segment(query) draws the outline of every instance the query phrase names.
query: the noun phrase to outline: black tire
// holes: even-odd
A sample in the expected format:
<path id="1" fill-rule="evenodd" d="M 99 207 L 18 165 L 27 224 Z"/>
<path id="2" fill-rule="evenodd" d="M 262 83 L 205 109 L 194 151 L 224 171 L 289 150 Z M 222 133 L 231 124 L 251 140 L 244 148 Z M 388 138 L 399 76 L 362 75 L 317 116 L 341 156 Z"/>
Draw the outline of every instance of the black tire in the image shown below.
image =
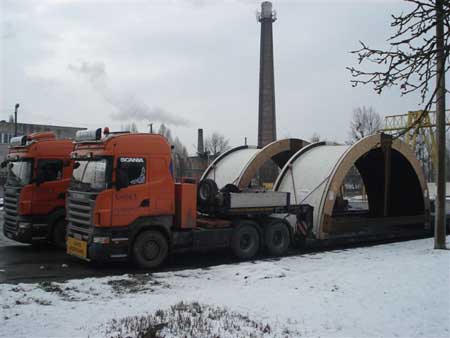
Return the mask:
<path id="1" fill-rule="evenodd" d="M 67 224 L 65 220 L 64 219 L 60 219 L 55 222 L 55 223 L 52 228 L 52 233 L 51 240 L 53 245 L 59 249 L 65 249 L 66 247 L 66 242 Z"/>
<path id="2" fill-rule="evenodd" d="M 168 255 L 168 242 L 165 236 L 161 232 L 152 230 L 148 230 L 139 234 L 135 241 L 132 249 L 133 251 L 133 258 L 138 267 L 147 269 L 151 269 L 155 268 L 159 266 L 164 262 Z"/>
<path id="3" fill-rule="evenodd" d="M 198 200 L 203 203 L 213 203 L 218 190 L 217 184 L 213 180 L 209 179 L 205 179 L 199 182 L 198 191 Z"/>
<path id="4" fill-rule="evenodd" d="M 205 179 L 200 181 L 198 186 L 197 193 L 197 198 L 199 210 L 207 213 L 210 209 L 214 207 L 215 200 L 218 190 L 217 184 L 213 180 L 209 179 Z"/>
<path id="5" fill-rule="evenodd" d="M 278 220 L 274 220 L 268 224 L 265 229 L 264 240 L 265 238 L 265 244 L 270 255 L 277 256 L 285 255 L 290 247 L 291 242 L 291 238 L 289 230 L 287 226 L 284 222 Z"/>
<path id="6" fill-rule="evenodd" d="M 231 242 L 231 247 L 235 256 L 241 259 L 250 259 L 254 257 L 259 252 L 260 246 L 260 237 L 255 225 L 253 222 L 242 222 L 234 231 Z"/>

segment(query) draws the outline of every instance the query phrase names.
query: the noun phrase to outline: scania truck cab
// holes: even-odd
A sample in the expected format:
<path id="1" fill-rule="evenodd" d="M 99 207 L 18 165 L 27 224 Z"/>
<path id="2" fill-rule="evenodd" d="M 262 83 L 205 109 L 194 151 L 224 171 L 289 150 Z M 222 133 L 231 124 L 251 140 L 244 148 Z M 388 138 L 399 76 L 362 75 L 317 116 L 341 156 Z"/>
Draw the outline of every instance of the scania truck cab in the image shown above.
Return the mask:
<path id="1" fill-rule="evenodd" d="M 163 136 L 156 134 L 132 133 L 111 133 L 106 127 L 103 133 L 101 129 L 77 132 L 72 158 L 74 162 L 73 175 L 67 198 L 67 252 L 71 255 L 90 261 L 104 262 L 133 260 L 139 267 L 152 268 L 159 266 L 170 252 L 194 250 L 203 251 L 219 248 L 230 248 L 238 258 L 248 259 L 254 257 L 263 247 L 272 255 L 283 255 L 296 235 L 296 229 L 286 221 L 286 213 L 294 213 L 299 221 L 303 212 L 295 206 L 289 206 L 289 193 L 278 192 L 256 193 L 236 191 L 219 191 L 213 180 L 204 180 L 199 183 L 184 179 L 177 183 L 173 175 L 171 146 Z"/>
<path id="2" fill-rule="evenodd" d="M 11 139 L 9 150 L 6 160 L 1 165 L 7 169 L 7 177 L 4 187 L 4 220 L 3 231 L 5 236 L 18 242 L 34 244 L 51 242 L 61 248 L 65 247 L 66 224 L 65 219 L 65 198 L 72 174 L 72 167 L 70 156 L 73 146 L 72 140 L 56 139 L 54 132 L 43 132 L 22 136 L 18 136 Z"/>
<path id="3" fill-rule="evenodd" d="M 128 248 L 132 243 L 135 237 L 144 227 L 151 226 L 159 233 L 155 236 L 168 236 L 174 220 L 175 204 L 175 182 L 170 170 L 171 160 L 171 147 L 161 135 L 152 134 L 109 133 L 106 128 L 103 138 L 101 128 L 93 131 L 81 131 L 77 133 L 72 157 L 74 163 L 72 180 L 68 191 L 67 206 L 68 233 L 67 244 L 67 253 L 86 259 L 100 261 L 126 260 L 131 256 Z"/>

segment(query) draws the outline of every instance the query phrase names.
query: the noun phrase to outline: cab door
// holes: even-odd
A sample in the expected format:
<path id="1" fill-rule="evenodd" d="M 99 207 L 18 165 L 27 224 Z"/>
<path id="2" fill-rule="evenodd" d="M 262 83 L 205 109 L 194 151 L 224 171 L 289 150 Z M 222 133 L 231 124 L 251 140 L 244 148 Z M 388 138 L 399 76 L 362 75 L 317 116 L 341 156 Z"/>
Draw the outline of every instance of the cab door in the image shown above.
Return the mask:
<path id="1" fill-rule="evenodd" d="M 38 215 L 42 215 L 50 213 L 53 210 L 58 207 L 64 207 L 65 196 L 65 192 L 62 187 L 63 171 L 63 161 L 59 159 L 38 159 L 36 169 L 35 187 L 33 192 L 32 209 L 32 213 Z"/>
<path id="2" fill-rule="evenodd" d="M 147 163 L 148 159 L 144 157 L 119 157 L 116 162 L 115 179 L 116 184 L 113 195 L 112 222 L 112 226 L 126 226 L 130 224 L 139 217 L 148 216 L 150 213 L 152 202 L 148 186 L 149 176 Z"/>

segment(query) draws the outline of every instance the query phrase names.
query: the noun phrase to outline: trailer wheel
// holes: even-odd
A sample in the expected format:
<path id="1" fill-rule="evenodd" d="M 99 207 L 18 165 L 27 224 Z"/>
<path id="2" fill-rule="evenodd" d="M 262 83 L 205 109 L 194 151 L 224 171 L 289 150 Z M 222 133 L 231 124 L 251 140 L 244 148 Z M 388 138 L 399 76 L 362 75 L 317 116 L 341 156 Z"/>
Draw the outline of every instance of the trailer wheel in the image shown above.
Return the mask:
<path id="1" fill-rule="evenodd" d="M 155 268 L 162 264 L 166 258 L 168 254 L 168 242 L 165 236 L 158 231 L 148 230 L 140 233 L 134 243 L 133 248 L 133 257 L 136 264 L 141 268 L 150 269 Z"/>
<path id="2" fill-rule="evenodd" d="M 59 249 L 65 249 L 66 247 L 66 234 L 67 224 L 65 220 L 63 219 L 58 219 L 60 220 L 56 221 L 52 228 L 52 235 L 51 237 L 53 245 L 54 245 Z"/>
<path id="3" fill-rule="evenodd" d="M 258 252 L 260 247 L 260 239 L 259 234 L 256 228 L 252 222 L 242 222 L 235 230 L 231 242 L 231 247 L 235 256 L 241 259 L 250 259 L 254 257 Z"/>
<path id="4" fill-rule="evenodd" d="M 267 225 L 265 229 L 265 244 L 270 254 L 276 256 L 280 256 L 286 254 L 289 248 L 291 242 L 289 230 L 285 223 L 281 221 L 275 220 Z"/>

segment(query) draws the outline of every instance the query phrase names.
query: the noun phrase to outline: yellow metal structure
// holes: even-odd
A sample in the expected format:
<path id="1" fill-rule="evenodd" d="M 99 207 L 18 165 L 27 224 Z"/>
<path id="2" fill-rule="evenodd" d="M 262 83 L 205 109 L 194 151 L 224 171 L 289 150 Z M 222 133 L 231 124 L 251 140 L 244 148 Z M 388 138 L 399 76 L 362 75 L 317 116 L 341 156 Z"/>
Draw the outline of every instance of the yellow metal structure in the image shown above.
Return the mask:
<path id="1" fill-rule="evenodd" d="M 416 152 L 418 136 L 422 137 L 422 142 L 425 144 L 427 151 L 430 156 L 433 167 L 437 164 L 436 141 L 435 131 L 436 123 L 436 115 L 434 111 L 424 111 L 421 110 L 417 111 L 411 111 L 405 114 L 385 116 L 385 126 L 381 131 L 388 134 L 395 134 L 405 132 L 401 138 Z M 446 126 L 450 126 L 450 110 L 446 110 Z"/>

